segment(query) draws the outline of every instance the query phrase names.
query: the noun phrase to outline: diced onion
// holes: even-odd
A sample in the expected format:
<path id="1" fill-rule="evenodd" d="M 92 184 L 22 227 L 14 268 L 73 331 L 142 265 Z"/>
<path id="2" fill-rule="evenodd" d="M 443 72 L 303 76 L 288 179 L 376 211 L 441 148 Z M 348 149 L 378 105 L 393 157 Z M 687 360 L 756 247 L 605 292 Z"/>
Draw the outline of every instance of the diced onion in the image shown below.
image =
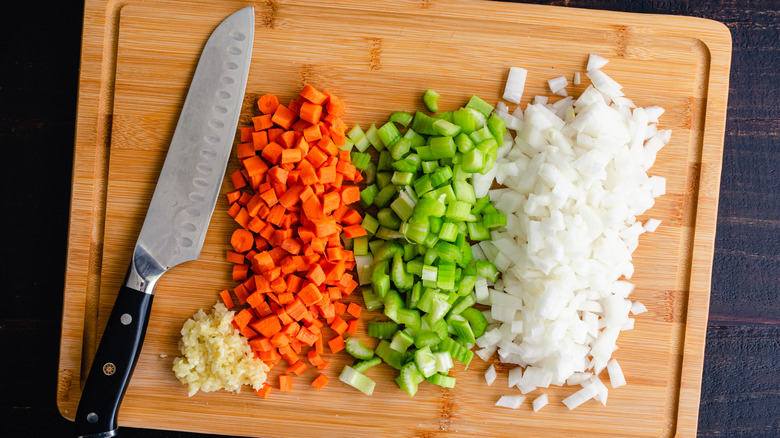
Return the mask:
<path id="1" fill-rule="evenodd" d="M 613 356 L 620 332 L 634 328 L 634 315 L 648 310 L 640 302 L 630 300 L 635 286 L 629 281 L 635 271 L 632 256 L 644 232 L 654 231 L 661 222 L 656 219 L 638 220 L 666 191 L 666 178 L 648 174 L 659 151 L 670 141 L 671 131 L 658 128 L 657 123 L 664 110 L 658 106 L 639 107 L 624 95 L 622 86 L 601 70 L 609 61 L 593 53 L 588 59 L 587 76 L 591 82 L 576 100 L 571 96 L 552 102 L 545 96 L 536 96 L 529 105 L 510 114 L 507 106 L 497 106 L 497 112 L 506 121 L 515 116 L 520 123 L 508 128 L 514 141 L 497 158 L 491 174 L 474 177 L 476 196 L 490 195 L 496 209 L 507 216 L 507 225 L 492 232 L 493 240 L 473 246 L 475 258 L 485 258 L 498 266 L 503 275 L 495 285 L 482 278 L 475 287 L 476 302 L 489 305 L 489 328 L 476 341 L 479 356 L 484 359 L 495 351 L 502 362 L 519 365 L 510 371 L 509 386 L 518 388 L 523 394 L 552 385 L 582 385 L 581 389 L 562 401 L 570 410 L 593 398 L 606 405 L 607 388 L 597 376 L 607 368 L 613 388 L 626 382 Z M 566 90 L 565 76 L 548 81 L 551 92 Z M 507 87 L 512 98 L 518 97 L 517 78 L 511 71 Z M 496 405 L 510 405 L 518 400 L 507 398 Z M 490 190 L 495 181 L 505 187 Z M 527 71 L 521 72 L 524 86 Z M 492 384 L 492 373 L 485 376 Z"/>
<path id="2" fill-rule="evenodd" d="M 502 395 L 499 399 L 495 404 L 496 406 L 514 409 L 518 409 L 526 398 L 524 396 L 514 395 Z"/>
<path id="3" fill-rule="evenodd" d="M 535 399 L 533 401 L 533 408 L 534 412 L 538 412 L 540 409 L 548 404 L 548 395 L 545 393 L 539 396 Z"/>

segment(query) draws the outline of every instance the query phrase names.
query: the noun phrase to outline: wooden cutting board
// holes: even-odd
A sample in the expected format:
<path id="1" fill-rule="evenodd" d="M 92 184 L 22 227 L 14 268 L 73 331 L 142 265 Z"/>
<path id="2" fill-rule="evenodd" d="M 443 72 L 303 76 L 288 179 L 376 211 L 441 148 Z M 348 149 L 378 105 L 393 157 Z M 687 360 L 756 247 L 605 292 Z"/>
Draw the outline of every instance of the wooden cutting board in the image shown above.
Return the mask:
<path id="1" fill-rule="evenodd" d="M 120 425 L 248 436 L 310 437 L 417 436 L 694 436 L 696 430 L 720 176 L 731 47 L 729 31 L 719 23 L 688 17 L 642 15 L 481 1 L 449 0 L 396 1 L 347 0 L 265 1 L 86 0 L 69 246 L 64 302 L 57 403 L 64 417 L 74 418 L 84 377 L 126 268 L 202 46 L 217 23 L 234 11 L 249 5 L 256 6 L 256 36 L 242 124 L 247 124 L 255 97 L 268 92 L 291 99 L 305 82 L 333 92 L 348 102 L 346 121 L 363 125 L 386 120 L 391 110 L 421 110 L 421 93 L 428 87 L 441 92 L 440 107 L 457 109 L 474 93 L 494 103 L 500 99 L 509 66 L 529 69 L 524 104 L 537 94 L 549 95 L 546 80 L 581 71 L 584 84 L 568 88 L 575 96 L 587 86 L 584 70 L 589 52 L 609 58 L 605 71 L 623 85 L 627 96 L 640 106 L 656 104 L 666 108 L 660 127 L 674 130 L 672 140 L 649 173 L 668 178 L 667 192 L 647 215 L 664 221 L 657 232 L 643 235 L 635 255 L 634 297 L 650 309 L 636 318 L 635 330 L 622 333 L 616 354 L 630 383 L 610 391 L 607 408 L 592 400 L 571 412 L 560 402 L 576 388 L 549 388 L 550 405 L 534 414 L 529 404 L 541 391 L 534 391 L 519 410 L 493 407 L 499 396 L 508 393 L 505 365 L 493 386 L 486 386 L 483 374 L 488 365 L 476 357 L 468 370 L 456 368 L 457 386 L 452 391 L 425 384 L 413 399 L 394 387 L 391 370 L 383 366 L 370 371 L 378 385 L 374 396 L 367 397 L 340 383 L 336 376 L 347 360 L 345 353 L 331 357 L 327 390 L 316 391 L 308 384 L 315 375 L 312 370 L 297 378 L 295 390 L 263 400 L 251 392 L 199 394 L 190 398 L 171 370 L 182 323 L 200 308 L 209 309 L 217 300 L 218 290 L 234 286 L 224 256 L 234 224 L 220 199 L 200 259 L 174 268 L 159 281 L 144 350 L 120 412 Z M 233 158 L 227 173 L 238 167 Z"/>

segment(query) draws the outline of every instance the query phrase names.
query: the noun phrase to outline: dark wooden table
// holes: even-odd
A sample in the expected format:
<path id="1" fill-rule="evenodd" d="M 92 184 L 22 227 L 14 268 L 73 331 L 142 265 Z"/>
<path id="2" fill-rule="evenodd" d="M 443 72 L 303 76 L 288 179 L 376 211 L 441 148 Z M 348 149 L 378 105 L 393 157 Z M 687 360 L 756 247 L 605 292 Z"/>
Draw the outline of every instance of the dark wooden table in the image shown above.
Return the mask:
<path id="1" fill-rule="evenodd" d="M 780 0 L 658 0 L 564 0 L 533 3 L 648 13 L 688 15 L 723 21 L 733 35 L 733 59 L 714 268 L 699 421 L 699 437 L 780 437 L 780 91 Z M 69 204 L 83 2 L 78 1 L 36 2 L 15 0 L 4 3 L 0 17 L 0 147 L 3 155 L 2 204 L 6 216 L 2 244 L 3 251 L 0 324 L 0 436 L 70 436 L 72 426 L 57 413 L 55 394 Z M 196 437 L 205 435 L 123 428 L 122 437 Z"/>

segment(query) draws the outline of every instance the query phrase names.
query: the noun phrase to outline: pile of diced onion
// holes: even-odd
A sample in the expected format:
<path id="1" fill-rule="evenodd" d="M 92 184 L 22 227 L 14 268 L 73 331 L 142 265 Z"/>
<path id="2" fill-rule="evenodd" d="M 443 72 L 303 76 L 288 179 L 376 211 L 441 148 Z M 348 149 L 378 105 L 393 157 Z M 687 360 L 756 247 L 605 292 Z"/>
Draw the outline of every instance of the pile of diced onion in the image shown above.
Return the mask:
<path id="1" fill-rule="evenodd" d="M 657 129 L 658 117 L 665 111 L 659 106 L 639 108 L 623 94 L 621 86 L 601 70 L 608 60 L 590 54 L 586 75 L 591 83 L 576 100 L 565 91 L 568 82 L 564 76 L 549 81 L 550 91 L 560 98 L 553 103 L 538 95 L 524 110 L 519 106 L 513 112 L 501 101 L 495 110 L 506 122 L 508 133 L 492 171 L 475 179 L 476 197 L 489 195 L 498 210 L 507 215 L 507 226 L 492 234 L 493 239 L 474 245 L 475 255 L 492 261 L 503 274 L 493 285 L 484 280 L 476 286 L 477 302 L 491 306 L 485 313 L 490 324 L 478 341 L 476 354 L 486 361 L 496 352 L 502 363 L 519 365 L 508 372 L 508 386 L 518 388 L 521 393 L 504 395 L 495 405 L 517 409 L 528 393 L 538 388 L 567 385 L 582 387 L 562 401 L 571 410 L 592 398 L 606 404 L 607 388 L 598 375 L 606 368 L 612 388 L 626 384 L 619 363 L 612 357 L 620 331 L 633 329 L 633 316 L 646 310 L 645 306 L 629 298 L 635 286 L 629 281 L 634 271 L 632 256 L 642 233 L 654 231 L 661 222 L 652 218 L 643 223 L 636 219 L 654 205 L 655 199 L 665 193 L 665 178 L 647 175 L 659 151 L 669 140 L 672 131 Z M 523 68 L 511 68 L 503 100 L 519 105 L 527 73 Z M 532 403 L 535 412 L 548 403 L 544 393 Z M 485 375 L 488 385 L 496 378 L 492 365 Z M 494 180 L 504 187 L 491 190 Z"/>

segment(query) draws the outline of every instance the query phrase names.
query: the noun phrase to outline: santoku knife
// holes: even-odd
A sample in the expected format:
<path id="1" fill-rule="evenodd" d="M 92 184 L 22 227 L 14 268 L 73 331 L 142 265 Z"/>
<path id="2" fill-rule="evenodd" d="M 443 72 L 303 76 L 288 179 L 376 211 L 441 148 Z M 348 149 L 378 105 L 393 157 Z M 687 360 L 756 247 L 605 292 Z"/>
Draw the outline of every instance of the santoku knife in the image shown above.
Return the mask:
<path id="1" fill-rule="evenodd" d="M 76 437 L 102 438 L 115 436 L 117 432 L 117 413 L 136 364 L 144 339 L 156 283 L 160 276 L 172 267 L 198 258 L 216 202 L 234 140 L 248 76 L 254 33 L 254 8 L 248 7 L 236 12 L 224 20 L 211 35 L 203 50 L 194 75 L 151 201 L 123 284 L 118 294 L 87 378 L 75 419 Z"/>

